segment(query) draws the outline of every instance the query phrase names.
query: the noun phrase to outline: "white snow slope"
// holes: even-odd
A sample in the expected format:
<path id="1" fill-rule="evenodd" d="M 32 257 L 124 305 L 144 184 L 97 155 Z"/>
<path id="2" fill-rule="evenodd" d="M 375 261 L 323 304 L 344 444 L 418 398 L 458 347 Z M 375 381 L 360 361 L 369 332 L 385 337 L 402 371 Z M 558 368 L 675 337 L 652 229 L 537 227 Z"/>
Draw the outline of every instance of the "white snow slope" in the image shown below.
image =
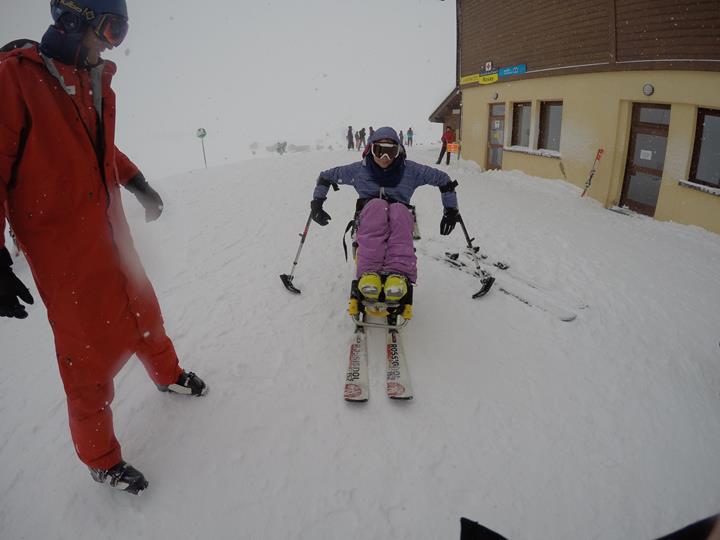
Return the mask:
<path id="1" fill-rule="evenodd" d="M 0 539 L 19 539 L 456 539 L 461 515 L 476 520 L 512 539 L 651 539 L 715 512 L 720 508 L 720 237 L 701 229 L 610 212 L 566 183 L 529 177 L 517 172 L 483 172 L 473 164 L 455 160 L 448 171 L 461 182 L 458 193 L 464 220 L 484 252 L 509 262 L 511 278 L 497 269 L 498 285 L 483 299 L 471 300 L 479 281 L 426 256 L 461 249 L 465 241 L 458 228 L 449 238 L 438 235 L 441 206 L 438 189 L 426 187 L 415 194 L 423 239 L 418 242 L 419 283 L 415 293 L 415 317 L 402 334 L 416 394 L 411 402 L 393 402 L 384 396 L 384 336 L 381 330 L 369 330 L 371 401 L 352 405 L 341 398 L 352 323 L 345 311 L 353 267 L 342 257 L 341 234 L 354 208 L 355 191 L 348 187 L 330 193 L 326 208 L 334 219 L 328 227 L 312 226 L 295 275 L 301 296 L 288 294 L 277 275 L 290 271 L 318 171 L 358 157 L 337 150 L 259 159 L 153 182 L 165 198 L 166 210 L 159 222 L 146 224 L 140 207 L 130 195 L 125 204 L 138 247 L 161 301 L 168 330 L 186 368 L 197 371 L 212 386 L 208 397 L 197 399 L 158 393 L 135 358 L 116 379 L 115 421 L 125 458 L 147 475 L 151 488 L 139 498 L 95 484 L 74 454 L 51 335 L 42 304 L 31 307 L 29 320 L 0 320 L 0 347 L 3 373 L 0 404 Z M 518 278 L 532 281 L 557 303 L 578 313 L 573 323 L 524 304 L 498 290 Z M 411 149 L 411 159 L 431 164 L 436 150 Z M 20 258 L 14 269 L 30 285 L 29 270 Z"/>

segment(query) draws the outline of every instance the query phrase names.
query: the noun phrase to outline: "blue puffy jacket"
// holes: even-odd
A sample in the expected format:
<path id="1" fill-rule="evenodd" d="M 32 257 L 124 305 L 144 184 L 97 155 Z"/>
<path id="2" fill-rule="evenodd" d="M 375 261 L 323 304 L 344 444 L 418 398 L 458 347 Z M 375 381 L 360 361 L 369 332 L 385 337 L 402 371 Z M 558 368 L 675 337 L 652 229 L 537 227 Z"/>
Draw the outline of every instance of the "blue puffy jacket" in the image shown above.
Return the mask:
<path id="1" fill-rule="evenodd" d="M 325 199 L 332 183 L 337 184 L 353 185 L 360 198 L 383 198 L 402 203 L 409 204 L 415 189 L 426 184 L 441 188 L 443 206 L 458 208 L 457 196 L 454 191 L 443 191 L 443 188 L 451 189 L 452 180 L 446 173 L 434 168 L 408 160 L 404 160 L 404 170 L 398 184 L 391 186 L 381 186 L 379 179 L 373 176 L 371 166 L 366 162 L 373 159 L 370 153 L 370 148 L 373 142 L 384 139 L 390 139 L 400 144 L 399 138 L 394 129 L 387 127 L 376 130 L 370 138 L 362 161 L 329 169 L 320 173 L 313 195 L 314 199 Z M 404 159 L 405 149 L 401 148 L 402 159 Z"/>

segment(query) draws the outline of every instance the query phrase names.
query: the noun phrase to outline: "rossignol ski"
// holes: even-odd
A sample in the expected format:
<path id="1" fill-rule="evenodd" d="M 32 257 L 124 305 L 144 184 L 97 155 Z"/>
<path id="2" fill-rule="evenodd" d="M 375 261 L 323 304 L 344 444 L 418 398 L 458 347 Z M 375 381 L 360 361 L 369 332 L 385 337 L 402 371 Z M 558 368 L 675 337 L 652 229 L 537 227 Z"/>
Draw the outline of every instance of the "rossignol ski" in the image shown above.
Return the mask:
<path id="1" fill-rule="evenodd" d="M 368 401 L 369 395 L 368 364 L 367 339 L 364 327 L 357 326 L 350 346 L 348 363 L 345 383 L 344 388 L 344 397 L 346 401 L 360 402 Z"/>
<path id="2" fill-rule="evenodd" d="M 389 398 L 396 399 L 408 400 L 413 398 L 413 394 L 412 387 L 406 361 L 398 330 L 387 330 L 387 372 L 386 383 L 387 395 Z"/>

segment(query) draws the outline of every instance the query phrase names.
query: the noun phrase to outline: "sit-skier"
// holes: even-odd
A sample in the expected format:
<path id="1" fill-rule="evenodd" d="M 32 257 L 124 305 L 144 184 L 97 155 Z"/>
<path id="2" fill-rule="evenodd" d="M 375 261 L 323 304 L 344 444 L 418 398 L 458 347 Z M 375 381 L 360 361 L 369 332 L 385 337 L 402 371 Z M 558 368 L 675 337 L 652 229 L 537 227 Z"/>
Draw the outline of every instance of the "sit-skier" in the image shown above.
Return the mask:
<path id="1" fill-rule="evenodd" d="M 330 169 L 320 173 L 311 203 L 312 219 L 320 225 L 327 225 L 331 218 L 322 208 L 331 185 L 347 184 L 353 186 L 359 195 L 357 207 L 357 267 L 358 289 L 367 300 L 378 300 L 384 288 L 386 302 L 399 302 L 408 292 L 408 282 L 415 284 L 417 277 L 416 258 L 413 245 L 413 215 L 408 207 L 415 189 L 423 185 L 437 186 L 440 190 L 444 209 L 440 227 L 440 235 L 449 235 L 460 217 L 455 189 L 456 183 L 444 172 L 406 159 L 406 152 L 395 130 L 389 127 L 383 127 L 374 132 L 362 154 L 362 161 Z"/>

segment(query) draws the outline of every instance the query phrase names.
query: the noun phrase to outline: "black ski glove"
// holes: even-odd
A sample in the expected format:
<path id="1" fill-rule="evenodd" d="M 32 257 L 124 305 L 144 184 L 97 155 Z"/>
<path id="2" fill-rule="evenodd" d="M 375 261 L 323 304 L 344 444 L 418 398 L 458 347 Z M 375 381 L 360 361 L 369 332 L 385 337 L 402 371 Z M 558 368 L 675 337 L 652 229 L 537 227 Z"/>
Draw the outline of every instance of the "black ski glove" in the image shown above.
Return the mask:
<path id="1" fill-rule="evenodd" d="M 326 199 L 313 199 L 311 202 L 311 216 L 314 221 L 320 225 L 323 226 L 327 225 L 331 219 L 330 215 L 322 209 L 323 204 Z"/>
<path id="2" fill-rule="evenodd" d="M 22 319 L 26 318 L 28 315 L 24 306 L 18 301 L 18 298 L 29 304 L 33 304 L 34 300 L 28 289 L 25 286 L 15 275 L 11 270 L 12 260 L 7 248 L 0 248 L 0 249 L 0 317 L 6 317 Z"/>
<path id="3" fill-rule="evenodd" d="M 147 182 L 142 173 L 139 173 L 129 181 L 124 187 L 133 193 L 145 210 L 145 216 L 146 222 L 156 221 L 159 218 L 163 210 L 163 202 L 160 196 Z"/>
<path id="4" fill-rule="evenodd" d="M 444 210 L 442 219 L 440 225 L 440 235 L 449 235 L 453 230 L 456 224 L 460 220 L 460 215 L 458 209 L 453 207 L 446 207 Z"/>

